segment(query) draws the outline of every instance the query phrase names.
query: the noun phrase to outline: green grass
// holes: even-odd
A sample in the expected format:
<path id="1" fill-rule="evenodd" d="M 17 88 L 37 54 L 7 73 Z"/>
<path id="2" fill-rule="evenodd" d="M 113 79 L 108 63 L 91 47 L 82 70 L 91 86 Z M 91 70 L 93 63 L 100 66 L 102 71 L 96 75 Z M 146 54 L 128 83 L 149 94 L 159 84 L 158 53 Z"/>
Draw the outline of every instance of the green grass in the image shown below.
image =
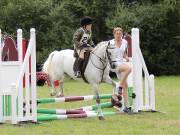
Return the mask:
<path id="1" fill-rule="evenodd" d="M 24 124 L 20 126 L 15 126 L 8 124 L 4 124 L 0 125 L 0 135 L 35 135 L 33 134 L 42 135 L 158 135 L 180 135 L 180 76 L 176 77 L 172 76 L 165 76 L 161 77 L 156 77 L 155 84 L 156 82 L 156 109 L 167 113 L 152 113 L 148 112 L 130 116 L 125 114 L 112 116 L 107 116 L 105 121 L 99 121 L 98 118 L 75 119 L 61 120 L 52 121 L 44 122 L 40 124 Z M 65 83 L 65 95 L 92 95 L 93 93 L 91 90 L 90 86 L 86 84 L 81 82 L 70 81 Z M 71 108 L 89 105 L 96 103 L 93 101 L 89 101 L 91 102 L 61 103 L 41 105 L 40 107 L 55 108 Z M 37 93 L 38 97 L 49 97 L 49 91 L 47 86 L 42 87 L 38 87 L 38 91 Z M 112 93 L 112 86 L 105 84 L 100 84 L 100 93 Z"/>

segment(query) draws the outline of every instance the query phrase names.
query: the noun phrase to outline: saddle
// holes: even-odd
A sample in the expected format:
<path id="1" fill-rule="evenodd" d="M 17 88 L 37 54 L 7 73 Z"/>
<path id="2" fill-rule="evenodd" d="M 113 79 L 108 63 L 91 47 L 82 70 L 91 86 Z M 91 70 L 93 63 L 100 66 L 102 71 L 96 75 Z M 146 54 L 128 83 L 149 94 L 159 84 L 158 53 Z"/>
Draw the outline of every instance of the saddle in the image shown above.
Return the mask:
<path id="1" fill-rule="evenodd" d="M 90 51 L 86 51 L 84 54 L 84 59 L 83 63 L 81 67 L 81 75 L 83 79 L 87 84 L 88 82 L 86 78 L 85 78 L 84 74 L 87 64 L 89 60 L 90 54 L 91 51 L 89 50 Z M 77 53 L 75 50 L 74 55 L 74 56 L 76 59 L 74 63 L 73 68 L 74 72 L 77 71 L 78 63 L 78 61 L 77 61 L 79 58 L 78 54 L 75 53 Z"/>

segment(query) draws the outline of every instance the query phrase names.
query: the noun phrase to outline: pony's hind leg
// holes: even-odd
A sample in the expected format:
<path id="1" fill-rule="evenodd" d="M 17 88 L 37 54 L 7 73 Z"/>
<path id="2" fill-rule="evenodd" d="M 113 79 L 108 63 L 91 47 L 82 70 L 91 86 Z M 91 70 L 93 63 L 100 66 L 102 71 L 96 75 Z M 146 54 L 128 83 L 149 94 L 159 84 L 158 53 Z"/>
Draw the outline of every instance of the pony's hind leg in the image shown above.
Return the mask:
<path id="1" fill-rule="evenodd" d="M 93 84 L 92 87 L 95 93 L 96 97 L 96 102 L 98 107 L 97 111 L 99 120 L 104 120 L 104 116 L 102 111 L 100 103 L 100 99 L 98 89 L 98 84 Z"/>
<path id="2" fill-rule="evenodd" d="M 64 97 L 64 81 L 67 80 L 71 79 L 72 78 L 68 75 L 64 73 L 62 77 L 62 74 L 60 79 L 59 77 L 59 83 L 60 87 L 59 87 L 60 89 L 59 94 L 58 92 L 57 97 Z"/>
<path id="3" fill-rule="evenodd" d="M 64 97 L 64 81 L 61 80 L 59 83 L 60 87 L 59 85 L 60 91 L 57 95 L 57 97 Z"/>
<path id="4" fill-rule="evenodd" d="M 54 80 L 51 79 L 51 77 L 48 77 L 50 82 L 50 96 L 56 96 L 57 92 L 57 91 L 54 85 Z"/>

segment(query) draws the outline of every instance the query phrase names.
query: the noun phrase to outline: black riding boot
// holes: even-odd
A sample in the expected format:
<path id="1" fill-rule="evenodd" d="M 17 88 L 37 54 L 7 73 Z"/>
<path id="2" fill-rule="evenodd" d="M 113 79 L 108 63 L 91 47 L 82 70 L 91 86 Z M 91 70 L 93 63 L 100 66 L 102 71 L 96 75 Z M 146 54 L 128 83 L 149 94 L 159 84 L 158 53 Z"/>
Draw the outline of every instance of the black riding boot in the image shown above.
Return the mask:
<path id="1" fill-rule="evenodd" d="M 75 75 L 77 78 L 81 78 L 81 70 L 83 65 L 84 59 L 80 58 L 79 58 L 77 62 L 77 70 L 75 74 Z"/>

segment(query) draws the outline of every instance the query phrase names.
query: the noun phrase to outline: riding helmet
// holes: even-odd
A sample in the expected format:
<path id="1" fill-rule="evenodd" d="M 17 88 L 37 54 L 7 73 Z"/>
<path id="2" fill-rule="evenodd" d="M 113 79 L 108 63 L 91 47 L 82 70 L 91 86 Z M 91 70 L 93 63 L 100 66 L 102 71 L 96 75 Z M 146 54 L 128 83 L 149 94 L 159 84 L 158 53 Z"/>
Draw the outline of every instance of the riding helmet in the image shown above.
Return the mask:
<path id="1" fill-rule="evenodd" d="M 83 26 L 87 25 L 92 24 L 93 21 L 91 17 L 88 16 L 84 17 L 81 21 L 81 26 Z"/>

